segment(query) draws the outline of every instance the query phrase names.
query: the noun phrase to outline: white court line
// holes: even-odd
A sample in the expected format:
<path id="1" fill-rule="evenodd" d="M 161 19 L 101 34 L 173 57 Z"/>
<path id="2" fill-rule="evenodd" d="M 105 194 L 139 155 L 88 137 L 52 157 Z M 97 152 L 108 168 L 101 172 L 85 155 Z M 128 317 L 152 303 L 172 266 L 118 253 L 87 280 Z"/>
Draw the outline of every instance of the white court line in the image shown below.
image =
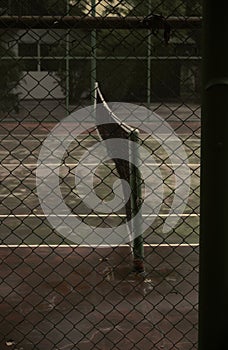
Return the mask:
<path id="1" fill-rule="evenodd" d="M 200 166 L 200 163 L 156 163 L 143 163 L 142 166 L 168 166 L 172 167 L 173 166 L 177 166 L 186 165 L 194 167 Z M 37 163 L 26 163 L 20 162 L 22 163 L 5 163 L 0 164 L 1 167 L 18 167 L 16 168 L 23 167 L 36 167 L 37 165 Z M 82 163 L 65 163 L 60 165 L 61 166 L 70 167 L 75 167 Z M 94 166 L 102 164 L 100 163 L 83 163 L 83 165 L 88 166 Z M 55 167 L 59 166 L 59 164 L 55 163 L 46 164 L 45 162 L 45 166 L 49 167 L 53 166 Z M 115 164 L 111 162 L 108 164 L 113 165 Z"/>
<path id="2" fill-rule="evenodd" d="M 41 138 L 45 139 L 47 135 L 41 135 L 35 136 L 32 138 L 26 137 L 26 135 L 24 135 L 24 137 L 25 139 L 21 141 L 26 141 L 37 142 L 42 143 L 42 140 L 38 139 L 37 141 L 36 138 Z M 20 135 L 16 135 L 14 136 L 16 137 L 10 136 L 12 135 L 8 136 L 2 140 L 0 141 L 3 142 L 10 142 L 15 141 L 15 138 L 18 142 L 18 136 L 22 136 Z M 184 142 L 200 142 L 200 138 L 191 138 L 191 137 L 182 140 L 183 135 L 179 136 L 179 139 Z M 78 140 L 74 139 L 80 144 L 81 143 L 86 143 L 86 142 L 90 143 L 94 142 L 98 142 L 100 140 L 79 139 Z M 147 137 L 145 141 L 142 136 L 142 142 L 149 141 L 153 141 L 153 139 L 148 138 Z M 176 139 L 168 138 L 168 141 L 171 142 L 175 142 L 178 140 Z M 167 140 L 160 140 L 164 142 Z M 4 135 L 0 135 L 0 137 L 2 136 Z M 166 135 L 163 136 L 164 138 Z M 162 139 L 162 135 L 161 137 Z M 64 140 L 66 140 L 65 138 Z"/>
<path id="3" fill-rule="evenodd" d="M 66 217 L 83 217 L 89 218 L 110 217 L 126 217 L 126 214 L 70 214 Z M 191 214 L 186 214 L 188 213 L 184 214 L 142 214 L 142 216 L 146 218 L 149 217 L 196 217 L 200 217 L 200 214 L 195 214 L 197 213 Z M 46 217 L 48 216 L 44 214 L 8 214 L 10 215 L 4 214 L 0 214 L 0 218 L 17 218 L 15 217 L 22 218 L 26 217 L 31 218 L 42 217 Z M 47 217 L 65 217 L 67 216 L 63 214 L 55 215 L 56 214 L 51 214 Z"/>
<path id="4" fill-rule="evenodd" d="M 98 245 L 100 246 L 94 245 L 76 245 L 56 244 L 49 244 L 51 245 L 45 244 L 40 245 L 28 244 L 18 244 L 20 245 L 12 244 L 6 245 L 2 244 L 4 245 L 0 245 L 0 248 L 95 248 L 99 247 L 102 248 L 115 247 L 119 246 L 120 247 L 130 247 L 130 245 L 129 244 L 117 245 Z M 172 243 L 168 244 L 164 243 L 159 244 L 144 244 L 144 247 L 198 247 L 200 243 L 188 243 L 190 244 L 184 243 L 179 244 L 177 243 Z"/>

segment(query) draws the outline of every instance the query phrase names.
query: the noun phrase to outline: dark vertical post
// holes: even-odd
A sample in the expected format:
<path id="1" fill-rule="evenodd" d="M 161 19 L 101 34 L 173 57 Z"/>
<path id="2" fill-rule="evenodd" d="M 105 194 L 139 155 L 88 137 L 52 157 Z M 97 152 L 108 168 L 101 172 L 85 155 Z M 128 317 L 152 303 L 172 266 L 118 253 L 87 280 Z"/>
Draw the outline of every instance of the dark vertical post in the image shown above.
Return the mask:
<path id="1" fill-rule="evenodd" d="M 96 29 L 93 29 L 91 32 L 91 102 L 93 106 L 95 102 L 95 97 L 96 91 L 95 93 L 96 88 L 97 68 L 97 60 L 96 55 L 97 47 L 97 33 Z M 97 3 L 97 1 L 95 0 L 91 0 L 91 14 L 94 18 L 96 16 L 97 8 L 96 9 Z"/>
<path id="2" fill-rule="evenodd" d="M 134 266 L 134 270 L 139 273 L 144 272 L 144 250 L 142 232 L 142 213 L 139 211 L 142 204 L 142 182 L 143 182 L 140 169 L 140 158 L 139 145 L 140 147 L 139 138 L 139 132 L 136 128 L 129 136 L 129 138 L 132 142 L 132 146 L 130 152 L 130 158 L 132 162 L 130 172 L 131 170 L 130 176 L 131 188 L 132 192 L 131 199 L 132 218 L 133 224 L 132 230 L 133 240 L 133 248 Z"/>
<path id="3" fill-rule="evenodd" d="M 225 1 L 219 2 L 204 0 L 203 27 L 203 76 L 202 143 L 201 188 L 201 220 L 200 257 L 200 291 L 199 314 L 199 350 L 221 350 L 227 348 L 228 318 L 228 36 L 227 5 Z"/>
<path id="4" fill-rule="evenodd" d="M 69 108 L 70 102 L 70 62 L 69 58 L 70 52 L 70 32 L 69 28 L 66 32 L 66 49 L 65 53 L 66 57 L 65 58 L 66 78 L 65 82 L 66 86 L 66 96 L 65 100 L 66 116 L 68 116 L 70 112 Z M 69 15 L 70 7 L 69 0 L 66 0 L 66 9 L 67 15 Z M 40 43 L 38 47 L 40 48 Z M 39 55 L 40 57 L 40 52 Z M 39 61 L 40 63 L 40 60 Z"/>

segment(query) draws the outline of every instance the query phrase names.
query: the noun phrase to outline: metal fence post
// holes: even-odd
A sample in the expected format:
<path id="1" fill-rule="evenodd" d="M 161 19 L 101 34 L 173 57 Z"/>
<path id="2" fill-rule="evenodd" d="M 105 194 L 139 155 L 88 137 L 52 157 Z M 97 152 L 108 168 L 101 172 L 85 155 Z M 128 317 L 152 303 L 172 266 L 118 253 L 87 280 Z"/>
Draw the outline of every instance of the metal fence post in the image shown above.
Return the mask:
<path id="1" fill-rule="evenodd" d="M 66 32 L 66 62 L 65 60 L 66 66 L 66 101 L 65 99 L 66 107 L 66 114 L 68 117 L 69 112 L 70 96 L 70 65 L 69 60 L 70 42 L 70 32 L 69 28 Z M 70 0 L 66 0 L 66 10 L 68 16 L 69 14 L 70 8 L 69 1 Z"/>
<path id="2" fill-rule="evenodd" d="M 136 128 L 130 135 L 129 139 L 132 141 L 132 145 L 130 154 L 130 158 L 132 162 L 131 165 L 131 170 L 130 179 L 132 192 L 131 199 L 131 204 L 132 212 L 133 220 L 132 218 L 133 224 L 132 230 L 133 238 L 133 245 L 134 267 L 135 271 L 140 272 L 144 272 L 144 266 L 143 262 L 144 256 L 144 250 L 142 232 L 142 217 L 141 212 L 139 212 L 142 202 L 142 178 L 140 168 L 140 164 L 139 141 L 139 132 Z"/>
<path id="3" fill-rule="evenodd" d="M 147 49 L 147 105 L 148 109 L 150 109 L 151 99 L 151 53 L 152 55 L 151 44 L 152 40 L 151 39 L 151 34 L 152 34 L 150 29 L 148 29 Z M 148 3 L 148 15 L 150 15 L 152 11 L 152 5 L 151 0 Z"/>
<path id="4" fill-rule="evenodd" d="M 91 102 L 93 106 L 95 99 L 95 93 L 97 76 L 97 67 L 96 48 L 97 42 L 96 33 L 96 29 L 93 29 L 91 32 Z M 96 5 L 96 0 L 91 0 L 91 14 L 94 18 L 96 15 L 96 9 L 97 3 Z"/>
<path id="5" fill-rule="evenodd" d="M 228 52 L 227 48 L 228 36 L 228 24 L 224 15 L 228 11 L 225 2 L 216 3 L 204 0 L 204 14 L 203 49 L 204 53 L 203 70 L 203 99 L 202 122 L 202 154 L 201 177 L 201 215 L 200 262 L 200 291 L 199 314 L 199 350 L 218 350 L 227 348 L 227 334 L 228 328 L 226 319 L 228 314 Z"/>

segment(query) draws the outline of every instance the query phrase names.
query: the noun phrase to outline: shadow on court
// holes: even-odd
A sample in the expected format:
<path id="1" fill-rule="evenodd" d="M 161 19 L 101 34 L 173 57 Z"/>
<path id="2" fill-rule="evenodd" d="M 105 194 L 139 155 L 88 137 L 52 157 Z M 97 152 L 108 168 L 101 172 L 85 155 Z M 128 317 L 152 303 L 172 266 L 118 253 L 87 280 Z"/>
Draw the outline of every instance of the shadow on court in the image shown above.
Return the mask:
<path id="1" fill-rule="evenodd" d="M 1 283 L 0 326 L 1 332 L 0 348 L 25 350 L 32 349 L 106 349 L 176 349 L 181 350 L 196 349 L 197 339 L 197 329 L 198 247 L 184 246 L 145 246 L 146 275 L 142 277 L 131 273 L 131 256 L 129 247 L 103 248 L 69 247 L 41 247 L 0 247 L 1 261 L 0 273 Z"/>

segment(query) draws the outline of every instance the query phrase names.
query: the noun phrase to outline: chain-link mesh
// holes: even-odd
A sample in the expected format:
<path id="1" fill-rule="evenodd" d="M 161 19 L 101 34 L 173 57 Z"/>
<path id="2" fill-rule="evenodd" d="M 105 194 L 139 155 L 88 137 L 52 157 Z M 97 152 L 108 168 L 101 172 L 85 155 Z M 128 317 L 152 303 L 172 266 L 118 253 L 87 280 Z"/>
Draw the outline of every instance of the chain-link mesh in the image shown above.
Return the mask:
<path id="1" fill-rule="evenodd" d="M 122 1 L 88 0 L 5 1 L 0 2 L 0 46 L 1 66 L 0 97 L 1 211 L 1 270 L 0 341 L 1 349 L 143 349 L 175 349 L 184 350 L 197 348 L 198 233 L 199 219 L 200 94 L 200 48 L 201 6 L 200 0 L 145 1 L 141 0 Z M 140 147 L 142 155 L 141 171 L 143 177 L 142 194 L 145 205 L 141 213 L 146 227 L 143 232 L 145 274 L 138 274 L 132 271 L 132 253 L 131 240 L 121 236 L 119 229 L 127 222 L 125 206 L 117 204 L 122 201 L 121 190 L 116 192 L 115 185 L 119 177 L 113 159 L 109 159 L 95 146 L 100 143 L 95 123 L 96 103 L 95 84 L 96 80 L 110 107 L 119 118 L 140 131 Z"/>

